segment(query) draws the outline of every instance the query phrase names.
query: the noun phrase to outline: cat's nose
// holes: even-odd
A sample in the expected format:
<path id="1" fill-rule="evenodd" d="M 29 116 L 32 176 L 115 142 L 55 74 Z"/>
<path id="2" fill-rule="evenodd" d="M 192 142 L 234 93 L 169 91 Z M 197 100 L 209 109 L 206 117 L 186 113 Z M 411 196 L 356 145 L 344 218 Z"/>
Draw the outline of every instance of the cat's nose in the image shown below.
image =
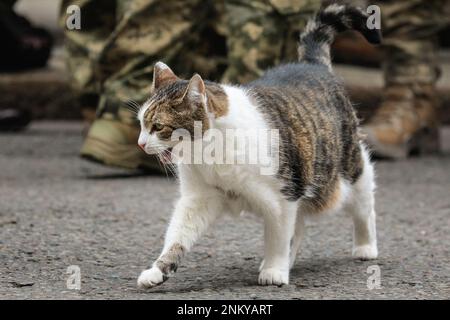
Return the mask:
<path id="1" fill-rule="evenodd" d="M 143 143 L 138 143 L 139 147 L 143 150 L 145 151 L 146 142 L 145 144 L 145 142 Z"/>

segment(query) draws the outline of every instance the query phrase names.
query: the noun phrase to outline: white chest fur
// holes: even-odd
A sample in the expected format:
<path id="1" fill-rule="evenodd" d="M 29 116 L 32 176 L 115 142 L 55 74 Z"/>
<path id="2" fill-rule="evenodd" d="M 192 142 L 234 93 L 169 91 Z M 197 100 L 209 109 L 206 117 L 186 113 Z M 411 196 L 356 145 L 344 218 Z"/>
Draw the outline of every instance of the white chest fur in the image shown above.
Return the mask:
<path id="1" fill-rule="evenodd" d="M 195 165 L 183 165 L 179 166 L 182 194 L 197 193 L 209 194 L 219 191 L 223 196 L 223 200 L 234 214 L 243 211 L 250 211 L 262 213 L 266 211 L 279 212 L 281 183 L 274 175 L 265 175 L 261 173 L 259 164 L 197 164 Z M 250 128 L 260 130 L 270 130 L 262 115 L 243 89 L 237 87 L 223 86 L 228 98 L 228 111 L 226 115 L 212 120 L 211 127 L 221 132 L 226 137 L 227 131 L 235 129 L 240 130 Z"/>

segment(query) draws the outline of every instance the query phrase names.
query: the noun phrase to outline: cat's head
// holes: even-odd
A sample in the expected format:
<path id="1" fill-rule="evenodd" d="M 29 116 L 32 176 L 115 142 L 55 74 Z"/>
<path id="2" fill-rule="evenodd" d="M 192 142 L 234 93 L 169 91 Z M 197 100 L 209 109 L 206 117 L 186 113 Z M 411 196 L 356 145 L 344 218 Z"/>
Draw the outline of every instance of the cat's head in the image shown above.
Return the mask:
<path id="1" fill-rule="evenodd" d="M 183 80 L 177 77 L 169 67 L 161 62 L 157 62 L 154 67 L 153 82 L 150 99 L 142 106 L 138 114 L 141 129 L 138 144 L 147 154 L 159 154 L 174 146 L 178 142 L 171 139 L 174 130 L 181 129 L 187 130 L 192 138 L 194 136 L 194 122 L 201 122 L 202 126 L 202 133 L 208 129 L 210 125 L 208 117 L 207 101 L 208 101 L 205 84 L 201 77 L 197 74 L 193 76 L 190 80 Z"/>

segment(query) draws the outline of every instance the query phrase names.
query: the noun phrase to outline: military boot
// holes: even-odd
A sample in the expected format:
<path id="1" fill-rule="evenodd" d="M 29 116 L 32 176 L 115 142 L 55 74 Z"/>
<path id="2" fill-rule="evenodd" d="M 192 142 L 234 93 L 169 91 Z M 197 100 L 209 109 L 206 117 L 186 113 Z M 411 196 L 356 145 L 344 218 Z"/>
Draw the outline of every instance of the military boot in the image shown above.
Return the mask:
<path id="1" fill-rule="evenodd" d="M 392 85 L 387 88 L 383 101 L 373 118 L 363 127 L 363 132 L 366 134 L 367 142 L 376 156 L 391 158 L 405 158 L 413 152 L 426 153 L 435 152 L 439 150 L 439 140 L 438 123 L 436 113 L 436 104 L 434 90 L 433 86 L 420 86 L 414 89 L 408 86 L 402 85 Z"/>

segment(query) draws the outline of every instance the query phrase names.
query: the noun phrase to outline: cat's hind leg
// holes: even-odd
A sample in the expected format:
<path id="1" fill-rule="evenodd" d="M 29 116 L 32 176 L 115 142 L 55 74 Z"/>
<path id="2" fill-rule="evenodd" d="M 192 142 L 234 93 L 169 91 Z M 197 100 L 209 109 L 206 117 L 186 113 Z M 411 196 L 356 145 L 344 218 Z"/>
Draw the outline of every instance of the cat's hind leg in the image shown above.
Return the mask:
<path id="1" fill-rule="evenodd" d="M 375 187 L 373 166 L 370 162 L 367 151 L 363 149 L 362 153 L 364 163 L 362 175 L 359 178 L 352 186 L 352 193 L 345 210 L 351 214 L 353 221 L 353 247 L 352 254 L 355 258 L 364 259 L 375 259 L 378 255 L 376 231 L 376 215 L 374 207 L 374 191 Z"/>
<path id="2" fill-rule="evenodd" d="M 294 234 L 291 240 L 290 247 L 290 258 L 289 267 L 291 270 L 294 265 L 298 251 L 299 251 L 302 241 L 304 237 L 305 229 L 305 223 L 304 216 L 300 213 L 298 213 L 296 218 L 295 229 Z"/>

